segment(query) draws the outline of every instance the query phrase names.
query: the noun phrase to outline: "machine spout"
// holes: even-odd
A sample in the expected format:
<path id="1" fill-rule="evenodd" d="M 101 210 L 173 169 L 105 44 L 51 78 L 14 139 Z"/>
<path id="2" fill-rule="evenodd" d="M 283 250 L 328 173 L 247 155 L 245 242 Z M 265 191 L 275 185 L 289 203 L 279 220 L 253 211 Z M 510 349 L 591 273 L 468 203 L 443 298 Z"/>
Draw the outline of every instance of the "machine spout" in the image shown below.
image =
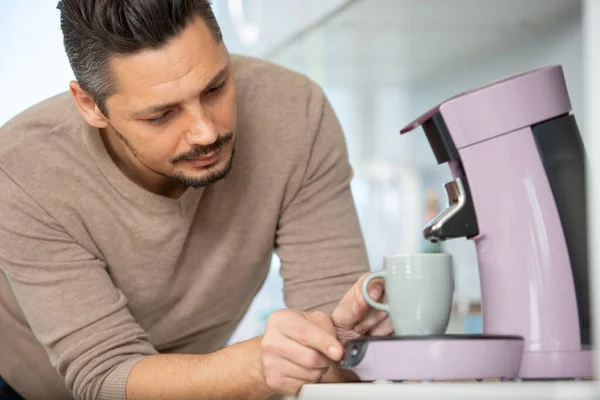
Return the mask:
<path id="1" fill-rule="evenodd" d="M 460 177 L 445 185 L 448 201 L 448 205 L 426 225 L 423 232 L 425 239 L 435 243 L 436 242 L 452 238 L 465 237 L 470 238 L 476 236 L 479 232 L 475 211 L 467 181 Z"/>

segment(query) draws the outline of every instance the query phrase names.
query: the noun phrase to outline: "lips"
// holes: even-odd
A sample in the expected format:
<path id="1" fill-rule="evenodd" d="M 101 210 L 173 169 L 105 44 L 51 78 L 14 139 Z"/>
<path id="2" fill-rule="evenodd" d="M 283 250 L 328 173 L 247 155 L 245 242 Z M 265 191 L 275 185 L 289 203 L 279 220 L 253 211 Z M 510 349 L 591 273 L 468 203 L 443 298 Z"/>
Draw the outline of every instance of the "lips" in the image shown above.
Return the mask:
<path id="1" fill-rule="evenodd" d="M 200 157 L 192 159 L 185 162 L 195 167 L 205 167 L 213 164 L 217 162 L 220 158 L 222 152 L 222 148 L 214 151 Z"/>

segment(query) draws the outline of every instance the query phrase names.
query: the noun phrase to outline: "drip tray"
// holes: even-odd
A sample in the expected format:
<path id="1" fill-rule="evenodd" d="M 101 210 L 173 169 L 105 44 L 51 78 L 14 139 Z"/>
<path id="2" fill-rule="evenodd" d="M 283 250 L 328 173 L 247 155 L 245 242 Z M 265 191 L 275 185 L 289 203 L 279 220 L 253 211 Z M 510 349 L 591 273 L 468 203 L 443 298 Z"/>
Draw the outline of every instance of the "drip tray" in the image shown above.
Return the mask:
<path id="1" fill-rule="evenodd" d="M 518 378 L 523 353 L 524 341 L 522 336 L 498 335 L 469 335 L 400 336 L 382 337 L 374 337 L 356 340 L 346 343 L 340 367 L 350 370 L 356 374 L 361 381 L 417 381 L 507 379 Z"/>

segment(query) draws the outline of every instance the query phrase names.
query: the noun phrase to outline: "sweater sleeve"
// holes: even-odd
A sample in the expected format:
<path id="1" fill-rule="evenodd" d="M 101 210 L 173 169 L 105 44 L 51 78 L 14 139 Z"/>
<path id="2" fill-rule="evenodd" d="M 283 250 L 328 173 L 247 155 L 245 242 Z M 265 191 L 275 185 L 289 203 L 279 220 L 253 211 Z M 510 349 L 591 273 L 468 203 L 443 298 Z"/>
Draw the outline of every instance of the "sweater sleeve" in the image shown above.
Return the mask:
<path id="1" fill-rule="evenodd" d="M 136 322 L 128 310 L 126 297 L 112 282 L 104 262 L 91 254 L 70 237 L 52 217 L 15 182 L 0 170 L 0 267 L 5 274 L 24 314 L 37 339 L 44 347 L 52 363 L 76 399 L 89 400 L 102 400 L 125 399 L 126 379 L 132 367 L 145 356 L 158 353 L 148 341 L 147 334 Z"/>
<path id="2" fill-rule="evenodd" d="M 276 241 L 276 252 L 281 261 L 281 274 L 284 280 L 284 298 L 287 306 L 293 308 L 331 312 L 344 295 L 362 274 L 369 271 L 368 262 L 363 238 L 349 184 L 353 174 L 349 163 L 345 139 L 337 117 L 321 89 L 312 82 L 307 108 L 308 129 L 305 150 L 306 154 L 302 181 L 291 200 L 283 206 L 278 226 Z"/>

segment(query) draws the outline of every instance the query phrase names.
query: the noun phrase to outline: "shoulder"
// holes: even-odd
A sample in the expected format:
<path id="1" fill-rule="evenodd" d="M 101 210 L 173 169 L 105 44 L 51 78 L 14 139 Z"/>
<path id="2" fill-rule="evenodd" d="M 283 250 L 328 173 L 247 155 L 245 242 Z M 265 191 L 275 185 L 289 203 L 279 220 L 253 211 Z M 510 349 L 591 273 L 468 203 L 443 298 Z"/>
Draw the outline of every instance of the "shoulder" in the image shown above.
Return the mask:
<path id="1" fill-rule="evenodd" d="M 43 124 L 49 126 L 60 125 L 73 116 L 73 112 L 77 112 L 76 107 L 69 92 L 62 92 L 39 102 L 22 111 L 0 127 L 0 132 L 25 126 L 33 125 L 38 126 Z"/>
<path id="2" fill-rule="evenodd" d="M 24 152 L 21 156 L 25 156 L 27 153 L 31 154 L 32 146 L 45 146 L 50 142 L 48 139 L 55 136 L 59 131 L 62 136 L 71 134 L 75 128 L 81 126 L 83 119 L 79 114 L 70 94 L 66 92 L 49 98 L 38 103 L 21 112 L 0 127 L 0 166 L 14 157 L 15 153 Z"/>
<path id="3" fill-rule="evenodd" d="M 343 133 L 335 115 L 321 87 L 307 76 L 267 61 L 243 56 L 233 56 L 233 62 L 238 94 L 237 147 L 239 151 L 238 164 L 248 167 L 248 171 L 264 171 L 264 175 L 278 179 L 286 184 L 287 193 L 297 193 L 308 168 L 310 160 L 314 161 L 310 173 L 318 175 L 315 171 L 327 164 L 318 162 L 328 154 L 345 156 L 345 145 Z"/>
<path id="4" fill-rule="evenodd" d="M 259 82 L 264 85 L 263 89 L 269 89 L 273 90 L 282 87 L 297 89 L 305 89 L 313 83 L 307 76 L 267 60 L 238 54 L 232 54 L 231 57 L 233 68 L 238 84 L 245 86 Z"/>
<path id="5" fill-rule="evenodd" d="M 299 151 L 298 145 L 305 148 L 312 140 L 311 136 L 315 134 L 323 112 L 327 105 L 327 100 L 321 87 L 307 76 L 266 60 L 232 54 L 232 59 L 238 95 L 238 123 L 241 129 L 248 131 L 256 131 L 262 136 L 276 142 L 280 139 L 285 141 L 282 145 Z"/>
<path id="6" fill-rule="evenodd" d="M 82 185 L 76 185 L 75 182 L 90 182 L 94 166 L 86 147 L 85 134 L 86 122 L 80 114 L 69 92 L 42 101 L 17 115 L 0 128 L 0 169 L 21 188 L 38 201 L 46 203 L 59 196 L 72 196 L 72 202 L 78 201 L 72 194 L 83 189 Z"/>
<path id="7" fill-rule="evenodd" d="M 326 100 L 321 87 L 305 75 L 269 61 L 241 55 L 232 55 L 232 62 L 240 99 L 240 106 L 253 106 L 278 117 L 284 112 L 288 115 L 298 114 L 307 117 L 306 112 L 315 104 L 318 108 Z"/>

